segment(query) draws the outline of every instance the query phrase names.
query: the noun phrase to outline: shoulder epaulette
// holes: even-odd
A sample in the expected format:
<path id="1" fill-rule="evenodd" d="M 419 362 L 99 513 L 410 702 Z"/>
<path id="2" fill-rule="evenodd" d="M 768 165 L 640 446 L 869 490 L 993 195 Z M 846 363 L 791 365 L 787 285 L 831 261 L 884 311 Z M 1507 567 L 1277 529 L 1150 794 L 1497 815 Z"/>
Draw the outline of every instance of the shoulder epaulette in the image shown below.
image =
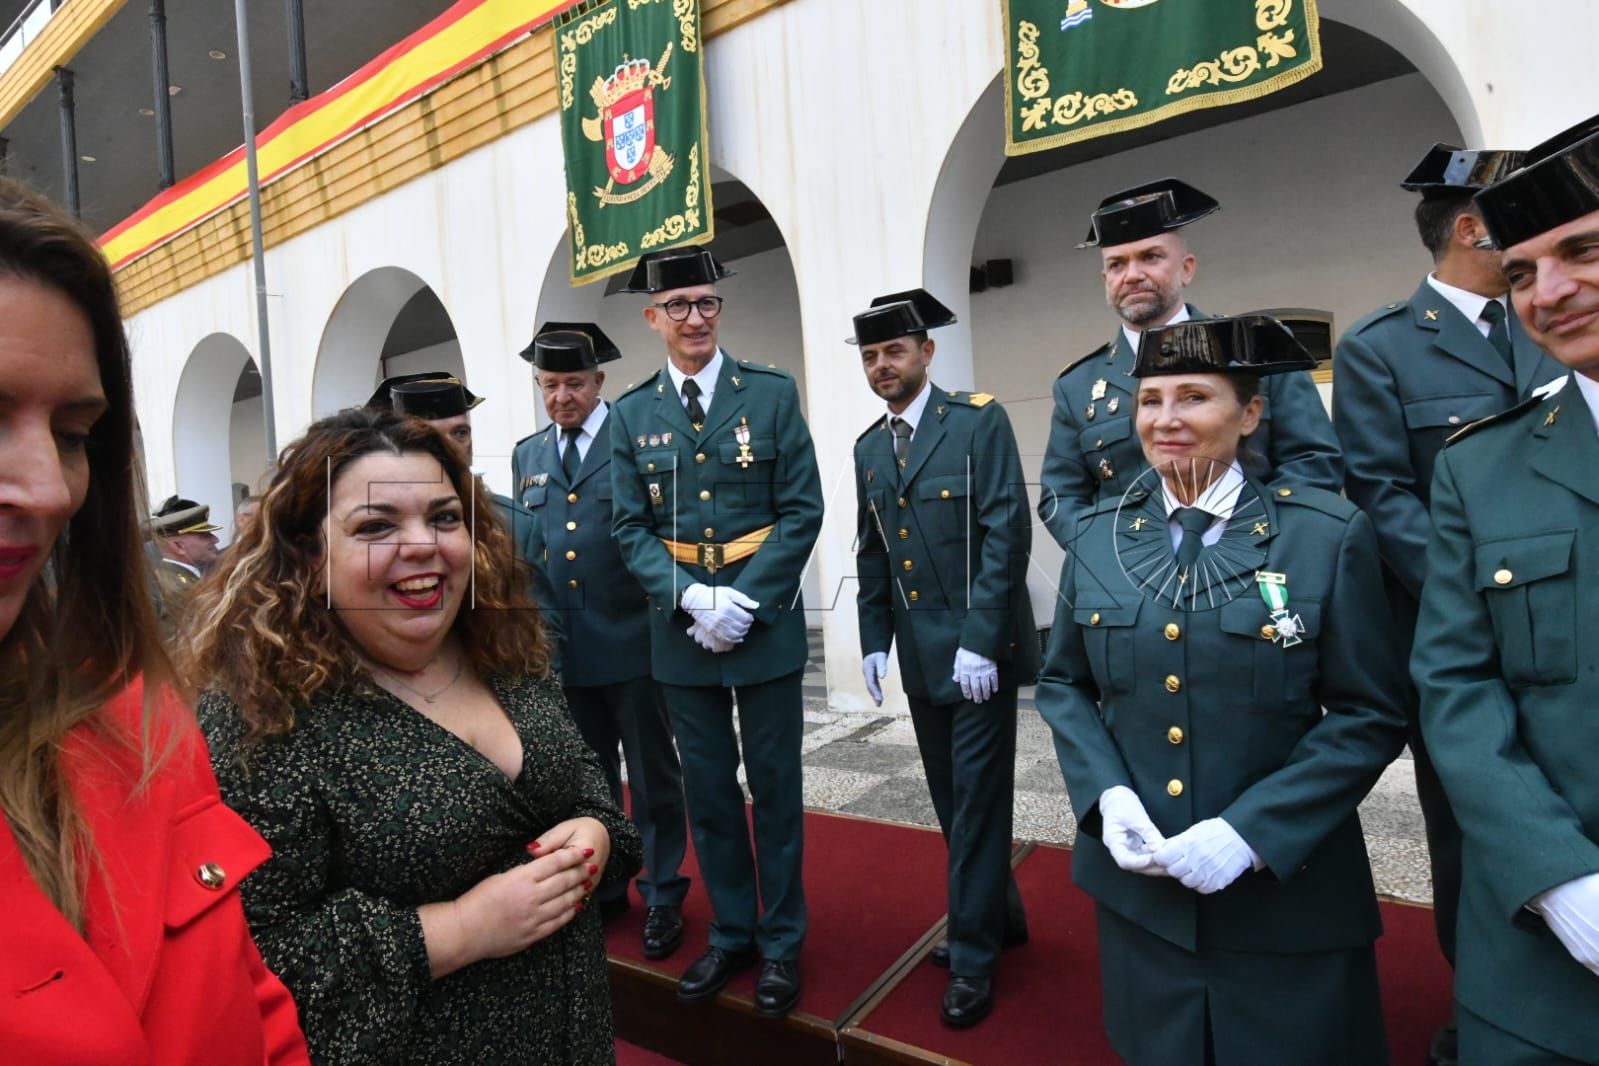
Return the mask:
<path id="1" fill-rule="evenodd" d="M 553 422 L 518 440 L 512 448 L 520 447 L 523 444 L 540 437 L 546 436 L 554 426 Z"/>
<path id="2" fill-rule="evenodd" d="M 1343 496 L 1318 488 L 1290 484 L 1274 486 L 1266 490 L 1275 503 L 1286 506 L 1301 506 L 1317 510 L 1345 521 L 1359 509 Z"/>
<path id="3" fill-rule="evenodd" d="M 994 397 L 990 394 L 977 392 L 964 393 L 957 391 L 950 391 L 947 398 L 953 403 L 976 408 L 981 408 L 994 401 Z"/>
<path id="4" fill-rule="evenodd" d="M 1114 338 L 1106 343 L 1065 365 L 1059 372 L 1057 377 L 1062 377 L 1078 366 L 1097 356 L 1101 355 L 1113 346 L 1115 342 Z"/>
<path id="5" fill-rule="evenodd" d="M 1553 397 L 1534 395 L 1507 409 L 1475 421 L 1465 426 L 1446 439 L 1445 447 L 1451 446 L 1484 429 L 1502 423 L 1511 421 L 1530 411 L 1540 407 Z"/>
<path id="6" fill-rule="evenodd" d="M 617 398 L 619 400 L 646 387 L 656 384 L 662 372 L 658 369 L 638 382 L 627 386 L 624 390 Z"/>
<path id="7" fill-rule="evenodd" d="M 760 364 L 752 361 L 740 359 L 735 362 L 739 368 L 786 378 L 792 378 L 791 374 L 774 364 Z"/>
<path id="8" fill-rule="evenodd" d="M 1388 304 L 1369 313 L 1358 320 L 1345 331 L 1347 335 L 1356 335 L 1373 324 L 1399 313 L 1407 306 L 1407 301 Z"/>
<path id="9" fill-rule="evenodd" d="M 857 443 L 865 439 L 869 434 L 882 428 L 885 424 L 888 416 L 884 414 L 868 426 L 857 438 Z"/>

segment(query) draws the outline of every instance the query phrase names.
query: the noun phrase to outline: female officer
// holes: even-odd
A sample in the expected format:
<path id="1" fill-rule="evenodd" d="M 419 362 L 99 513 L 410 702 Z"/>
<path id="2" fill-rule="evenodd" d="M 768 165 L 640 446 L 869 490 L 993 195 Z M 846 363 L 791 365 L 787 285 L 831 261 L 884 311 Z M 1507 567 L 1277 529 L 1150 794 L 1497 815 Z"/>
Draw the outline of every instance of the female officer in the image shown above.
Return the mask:
<path id="1" fill-rule="evenodd" d="M 1080 830 L 1073 879 L 1097 900 L 1105 1023 L 1112 1044 L 1130 1064 L 1386 1063 L 1373 947 L 1381 925 L 1356 806 L 1404 744 L 1401 668 L 1392 651 L 1373 529 L 1359 510 L 1327 491 L 1261 483 L 1244 472 L 1239 449 L 1262 415 L 1259 376 L 1309 368 L 1309 356 L 1282 324 L 1263 315 L 1188 322 L 1145 332 L 1137 355 L 1137 432 L 1151 467 L 1121 500 L 1108 501 L 1080 516 L 1036 703 L 1051 727 Z"/>

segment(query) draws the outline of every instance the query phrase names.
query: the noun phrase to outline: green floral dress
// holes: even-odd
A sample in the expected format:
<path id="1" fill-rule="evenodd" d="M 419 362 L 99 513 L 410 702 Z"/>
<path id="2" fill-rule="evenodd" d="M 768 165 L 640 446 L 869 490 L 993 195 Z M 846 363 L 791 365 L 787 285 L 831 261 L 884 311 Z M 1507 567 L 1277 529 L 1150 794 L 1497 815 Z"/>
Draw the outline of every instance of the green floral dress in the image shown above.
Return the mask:
<path id="1" fill-rule="evenodd" d="M 597 908 L 590 908 L 561 931 L 510 957 L 480 961 L 436 981 L 431 978 L 417 907 L 455 898 L 484 878 L 530 860 L 525 848 L 537 834 L 564 819 L 590 815 L 607 825 L 612 849 L 602 882 L 629 877 L 640 868 L 640 838 L 610 799 L 599 764 L 571 722 L 557 678 L 510 681 L 495 677 L 489 682 L 519 734 L 525 755 L 514 782 L 478 751 L 388 693 L 369 687 L 325 692 L 300 714 L 290 735 L 265 741 L 239 756 L 244 727 L 234 703 L 214 691 L 201 697 L 198 709 L 224 799 L 272 844 L 273 856 L 241 886 L 247 917 L 264 959 L 294 994 L 314 1061 L 320 1064 L 601 1064 L 615 1061 L 605 950 Z"/>

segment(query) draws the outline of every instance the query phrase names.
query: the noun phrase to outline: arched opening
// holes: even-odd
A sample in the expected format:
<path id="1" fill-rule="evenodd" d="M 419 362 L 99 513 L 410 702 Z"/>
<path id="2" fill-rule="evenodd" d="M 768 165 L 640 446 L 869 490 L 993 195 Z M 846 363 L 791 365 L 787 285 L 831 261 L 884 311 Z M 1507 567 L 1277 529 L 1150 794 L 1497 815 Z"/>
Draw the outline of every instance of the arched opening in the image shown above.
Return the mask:
<path id="1" fill-rule="evenodd" d="M 174 409 L 173 450 L 178 494 L 210 506 L 213 521 L 227 530 L 219 536 L 226 542 L 232 540 L 232 514 L 237 501 L 261 488 L 272 458 L 266 454 L 264 427 L 265 410 L 259 369 L 245 346 L 233 336 L 219 333 L 204 338 L 191 353 L 181 376 Z"/>
<path id="2" fill-rule="evenodd" d="M 1184 232 L 1200 264 L 1187 300 L 1204 311 L 1232 313 L 1265 308 L 1299 308 L 1329 319 L 1334 337 L 1368 311 L 1410 293 L 1431 263 L 1410 221 L 1415 198 L 1397 186 L 1429 145 L 1473 134 L 1479 124 L 1457 117 L 1470 100 L 1452 84 L 1437 87 L 1428 72 L 1460 80 L 1447 56 L 1422 49 L 1418 60 L 1356 26 L 1326 17 L 1322 19 L 1324 71 L 1285 91 L 1242 105 L 1196 112 L 1147 128 L 1007 160 L 1003 153 L 1003 85 L 997 76 L 975 105 L 945 158 L 926 232 L 924 277 L 966 303 L 962 325 L 940 337 L 940 345 L 972 353 L 974 386 L 1003 400 L 1018 437 L 1024 470 L 1036 480 L 1048 438 L 1054 380 L 1061 370 L 1113 337 L 1118 322 L 1105 305 L 1097 249 L 1078 250 L 1094 206 L 1110 192 L 1167 176 L 1180 177 L 1219 199 L 1224 209 Z M 1063 553 L 1041 524 L 1036 525 L 1029 585 L 1039 625 L 1048 625 Z M 1391 0 L 1352 0 L 1337 7 L 1360 11 L 1364 25 L 1386 24 L 1379 16 Z"/>
<path id="3" fill-rule="evenodd" d="M 402 268 L 386 267 L 369 272 L 352 283 L 337 304 L 322 335 L 313 381 L 312 408 L 314 419 L 344 408 L 364 404 L 379 381 L 387 376 L 438 369 L 463 378 L 465 373 L 461 346 L 452 320 L 433 288 L 420 277 Z"/>

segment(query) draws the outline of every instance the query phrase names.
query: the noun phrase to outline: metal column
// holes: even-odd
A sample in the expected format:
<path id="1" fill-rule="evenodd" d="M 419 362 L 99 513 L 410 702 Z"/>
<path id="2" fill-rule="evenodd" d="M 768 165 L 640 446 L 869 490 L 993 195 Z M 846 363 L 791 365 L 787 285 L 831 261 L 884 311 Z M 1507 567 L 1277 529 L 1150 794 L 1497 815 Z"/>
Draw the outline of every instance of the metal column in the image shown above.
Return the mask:
<path id="1" fill-rule="evenodd" d="M 64 203 L 76 217 L 80 213 L 78 158 L 75 123 L 74 72 L 64 67 L 55 67 L 59 96 L 60 120 Z"/>
<path id="2" fill-rule="evenodd" d="M 159 176 L 159 187 L 164 190 L 175 183 L 175 173 L 170 100 L 166 20 L 163 0 L 151 0 L 149 15 L 154 93 L 154 108 L 157 132 L 156 152 Z"/>
<path id="3" fill-rule="evenodd" d="M 266 453 L 270 461 L 276 461 L 277 454 L 267 286 L 264 259 L 264 238 L 262 221 L 251 68 L 251 57 L 245 0 L 234 0 L 241 90 L 242 118 L 246 157 L 259 345 L 259 368 L 262 381 Z"/>
<path id="4" fill-rule="evenodd" d="M 286 0 L 286 9 L 291 82 L 290 97 L 291 106 L 309 98 L 307 53 L 304 27 L 303 0 Z"/>

